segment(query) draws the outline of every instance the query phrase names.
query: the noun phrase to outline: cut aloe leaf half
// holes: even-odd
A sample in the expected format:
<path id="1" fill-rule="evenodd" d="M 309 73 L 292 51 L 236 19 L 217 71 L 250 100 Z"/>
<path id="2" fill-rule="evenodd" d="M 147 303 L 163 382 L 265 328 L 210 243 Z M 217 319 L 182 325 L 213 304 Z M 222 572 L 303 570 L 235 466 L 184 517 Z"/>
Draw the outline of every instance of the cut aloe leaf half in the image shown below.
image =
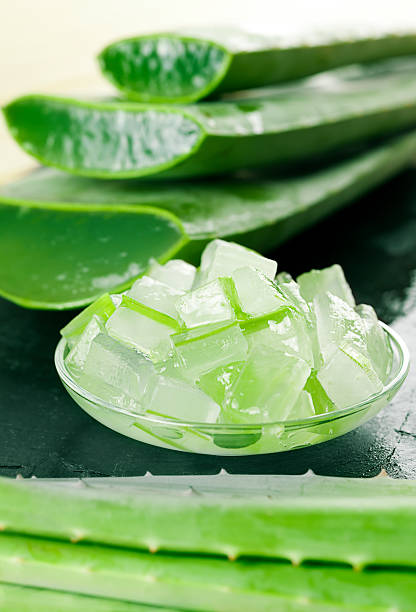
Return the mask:
<path id="1" fill-rule="evenodd" d="M 311 41 L 307 36 L 273 37 L 231 28 L 204 29 L 175 32 L 159 33 L 119 40 L 107 46 L 100 54 L 98 59 L 103 73 L 115 86 L 131 99 L 159 102 L 192 102 L 212 94 L 264 86 L 286 80 L 294 79 L 342 65 L 416 53 L 416 35 L 412 33 L 374 31 L 368 34 L 352 33 L 334 39 L 332 32 L 316 34 Z"/>
<path id="2" fill-rule="evenodd" d="M 19 205 L 7 199 L 2 199 L 0 205 L 0 258 L 11 263 L 0 268 L 0 295 L 26 307 L 51 309 L 72 308 L 86 305 L 106 292 L 114 290 L 122 290 L 130 286 L 133 280 L 145 272 L 154 257 L 165 262 L 187 241 L 178 219 L 164 210 L 118 205 L 53 204 L 29 202 Z M 85 312 L 79 320 L 73 321 L 64 334 L 69 336 L 82 330 Z"/>
<path id="3" fill-rule="evenodd" d="M 357 67 L 353 71 L 339 72 L 317 82 L 288 87 L 255 98 L 179 107 L 120 102 L 94 102 L 38 95 L 31 95 L 14 100 L 3 109 L 10 132 L 24 150 L 44 164 L 56 167 L 74 174 L 93 177 L 119 179 L 149 176 L 179 178 L 224 174 L 246 168 L 272 167 L 280 170 L 322 158 L 332 159 L 342 151 L 416 125 L 416 83 L 414 79 L 416 60 L 384 65 L 378 68 Z"/>
<path id="4" fill-rule="evenodd" d="M 368 190 L 403 169 L 416 155 L 416 132 L 394 138 L 373 149 L 319 171 L 287 179 L 223 181 L 181 184 L 139 184 L 135 181 L 102 181 L 71 176 L 51 169 L 37 171 L 20 180 L 0 188 L 0 257 L 11 264 L 0 268 L 0 295 L 27 307 L 57 309 L 86 305 L 105 292 L 128 288 L 136 278 L 147 270 L 154 259 L 164 261 L 180 252 L 181 257 L 195 261 L 207 242 L 215 237 L 233 240 L 261 251 L 267 251 L 349 203 Z M 291 293 L 287 282 L 284 289 Z"/>

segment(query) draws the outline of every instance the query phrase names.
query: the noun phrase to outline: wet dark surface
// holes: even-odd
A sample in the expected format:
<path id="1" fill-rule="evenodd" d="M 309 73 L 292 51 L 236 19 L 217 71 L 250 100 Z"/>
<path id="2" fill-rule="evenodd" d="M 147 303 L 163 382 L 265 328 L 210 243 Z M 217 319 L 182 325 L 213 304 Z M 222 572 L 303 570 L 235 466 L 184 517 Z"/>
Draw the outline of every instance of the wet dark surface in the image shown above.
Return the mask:
<path id="1" fill-rule="evenodd" d="M 53 365 L 53 352 L 59 336 L 58 331 L 71 317 L 72 313 L 52 313 L 26 310 L 0 299 L 0 474 L 47 477 L 113 475 L 140 475 L 148 470 L 156 474 L 216 473 L 222 466 L 231 472 L 264 473 L 302 473 L 311 467 L 317 474 L 374 477 L 383 467 L 391 476 L 416 478 L 416 374 L 412 368 L 407 382 L 391 404 L 369 423 L 336 440 L 302 450 L 255 457 L 219 457 L 195 455 L 152 447 L 124 437 L 95 422 L 74 403 L 61 386 Z M 322 267 L 337 262 L 343 266 L 358 300 L 373 304 L 380 317 L 401 333 L 416 359 L 416 169 L 407 172 L 361 201 L 274 252 L 280 268 L 296 274 L 314 267 Z"/>

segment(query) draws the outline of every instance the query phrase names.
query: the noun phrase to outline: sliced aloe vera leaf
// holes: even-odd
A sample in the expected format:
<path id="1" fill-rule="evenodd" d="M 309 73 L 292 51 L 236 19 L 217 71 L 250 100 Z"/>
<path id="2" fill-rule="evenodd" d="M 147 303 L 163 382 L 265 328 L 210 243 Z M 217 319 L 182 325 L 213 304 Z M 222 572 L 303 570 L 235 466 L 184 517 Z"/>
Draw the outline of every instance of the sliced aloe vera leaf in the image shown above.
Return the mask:
<path id="1" fill-rule="evenodd" d="M 362 67 L 350 73 L 336 73 L 316 83 L 282 88 L 266 96 L 255 99 L 206 103 L 185 107 L 175 107 L 116 102 L 83 102 L 71 99 L 37 95 L 27 96 L 14 100 L 4 108 L 5 117 L 12 135 L 25 151 L 45 164 L 79 175 L 115 179 L 146 176 L 181 178 L 225 173 L 245 168 L 271 166 L 282 169 L 287 166 L 338 153 L 342 150 L 416 125 L 416 83 L 414 77 L 416 64 L 416 60 L 379 70 Z"/>
<path id="2" fill-rule="evenodd" d="M 400 610 L 404 612 L 413 612 L 416 593 L 415 572 L 407 571 L 382 570 L 358 572 L 350 568 L 329 566 L 294 567 L 286 563 L 245 560 L 231 561 L 207 557 L 145 553 L 96 545 L 74 544 L 14 535 L 3 534 L 0 540 L 0 570 L 3 580 L 15 584 L 58 589 L 69 592 L 146 604 L 174 607 L 186 610 L 209 610 L 213 612 L 235 612 L 243 610 L 286 612 L 307 610 L 312 612 L 353 610 L 357 612 L 376 610 Z"/>
<path id="3" fill-rule="evenodd" d="M 21 586 L 14 584 L 0 583 L 0 609 L 4 612 L 55 612 L 73 612 L 77 611 L 88 612 L 139 612 L 156 611 L 161 609 L 153 606 L 105 598 L 88 596 L 45 588 Z M 175 612 L 175 608 L 164 608 L 164 612 Z"/>
<path id="4" fill-rule="evenodd" d="M 13 267 L 0 269 L 0 294 L 26 306 L 41 308 L 67 308 L 88 303 L 106 290 L 116 290 L 130 282 L 145 269 L 149 258 L 167 259 L 183 246 L 180 256 L 195 261 L 208 240 L 217 237 L 234 240 L 260 251 L 267 251 L 349 203 L 370 189 L 403 169 L 416 156 L 416 131 L 393 139 L 371 150 L 316 172 L 288 179 L 226 181 L 180 184 L 151 184 L 132 181 L 102 181 L 71 176 L 51 169 L 42 169 L 0 188 L 0 237 L 0 253 L 4 261 L 13 261 Z M 101 266 L 111 267 L 112 276 L 96 290 L 91 272 L 82 262 L 91 258 L 94 249 L 102 246 L 98 241 L 91 243 L 91 236 L 102 230 L 106 220 L 112 233 L 118 228 L 119 241 L 103 244 L 103 253 L 108 255 L 110 246 L 114 247 L 115 259 L 95 260 L 94 272 L 102 278 Z M 59 287 L 64 281 L 39 287 L 36 277 L 40 265 L 45 271 L 54 268 L 56 276 L 74 281 L 74 292 L 79 293 L 78 285 L 87 290 L 75 304 L 70 283 L 64 294 Z M 126 274 L 126 264 L 120 254 L 127 252 L 123 245 L 128 236 L 134 248 L 129 262 L 131 274 Z M 153 226 L 144 211 L 156 205 L 174 216 L 168 218 L 152 208 L 150 217 L 155 213 L 157 223 Z M 86 220 L 91 222 L 92 228 L 81 223 L 77 234 L 70 230 L 67 220 L 84 219 L 84 210 Z M 58 253 L 55 244 L 57 237 L 67 247 Z M 186 243 L 178 224 L 182 224 L 191 242 Z M 42 251 L 39 250 L 39 224 L 42 224 Z M 110 218 L 104 216 L 103 209 L 110 204 Z M 163 254 L 158 255 L 157 248 L 163 238 Z M 30 245 L 30 256 L 21 260 Z M 131 222 L 133 214 L 137 220 L 137 229 Z M 137 267 L 137 260 L 144 263 Z"/>
<path id="5" fill-rule="evenodd" d="M 82 540 L 131 548 L 148 549 L 150 545 L 161 550 L 239 556 L 282 558 L 294 561 L 311 560 L 348 563 L 357 567 L 369 565 L 398 565 L 415 567 L 416 517 L 416 481 L 396 480 L 387 478 L 355 479 L 316 476 L 309 473 L 301 476 L 230 475 L 200 476 L 149 476 L 135 478 L 71 480 L 15 480 L 0 478 L 0 523 L 5 530 L 0 539 L 9 531 L 69 540 Z M 398 529 L 398 525 L 405 525 L 405 529 Z"/>
<path id="6" fill-rule="evenodd" d="M 139 183 L 135 181 L 110 181 L 104 183 L 100 180 L 75 177 L 52 169 L 42 169 L 0 188 L 0 203 L 9 202 L 19 206 L 48 203 L 58 206 L 63 202 L 86 204 L 114 204 L 150 206 L 158 206 L 179 218 L 193 244 L 191 250 L 200 253 L 196 246 L 214 237 L 235 238 L 241 243 L 251 245 L 263 251 L 278 244 L 336 210 L 405 167 L 413 160 L 416 153 L 416 130 L 408 134 L 396 137 L 367 151 L 321 170 L 285 179 L 253 179 L 182 183 Z"/>
<path id="7" fill-rule="evenodd" d="M 34 201 L 17 202 L 12 199 L 2 198 L 0 202 L 0 259 L 8 264 L 0 267 L 0 295 L 25 307 L 51 309 L 73 308 L 88 304 L 106 292 L 123 290 L 148 268 L 153 257 L 165 262 L 187 241 L 178 218 L 165 211 L 148 207 L 115 205 L 94 205 L 55 203 L 38 203 Z M 81 315 L 82 320 L 76 319 L 82 327 L 85 316 Z M 71 333 L 74 320 L 69 329 L 67 333 Z"/>
<path id="8" fill-rule="evenodd" d="M 98 57 L 103 74 L 129 98 L 143 101 L 166 102 L 191 102 L 215 93 L 260 87 L 287 80 L 294 79 L 344 65 L 416 53 L 416 34 L 409 32 L 388 32 L 358 33 L 336 38 L 331 34 L 323 32 L 309 40 L 300 36 L 279 38 L 229 28 L 195 30 L 173 33 L 157 33 L 117 41 L 107 46 Z"/>

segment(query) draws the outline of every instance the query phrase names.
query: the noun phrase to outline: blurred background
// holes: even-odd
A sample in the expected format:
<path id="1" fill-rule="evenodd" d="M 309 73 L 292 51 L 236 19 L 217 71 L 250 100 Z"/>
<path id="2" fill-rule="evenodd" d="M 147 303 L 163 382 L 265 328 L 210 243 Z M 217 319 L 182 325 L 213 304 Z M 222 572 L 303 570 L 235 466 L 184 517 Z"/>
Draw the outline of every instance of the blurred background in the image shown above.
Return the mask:
<path id="1" fill-rule="evenodd" d="M 69 0 L 0 0 L 0 105 L 18 95 L 29 92 L 87 95 L 99 95 L 114 91 L 99 74 L 94 59 L 98 51 L 111 40 L 147 32 L 196 25 L 237 25 L 267 33 L 288 35 L 306 30 L 330 30 L 335 32 L 361 28 L 366 30 L 374 27 L 409 28 L 416 23 L 416 0 L 351 0 L 347 1 L 319 0 L 208 0 Z M 34 162 L 27 157 L 7 135 L 2 118 L 0 120 L 0 181 L 8 180 L 34 166 Z"/>

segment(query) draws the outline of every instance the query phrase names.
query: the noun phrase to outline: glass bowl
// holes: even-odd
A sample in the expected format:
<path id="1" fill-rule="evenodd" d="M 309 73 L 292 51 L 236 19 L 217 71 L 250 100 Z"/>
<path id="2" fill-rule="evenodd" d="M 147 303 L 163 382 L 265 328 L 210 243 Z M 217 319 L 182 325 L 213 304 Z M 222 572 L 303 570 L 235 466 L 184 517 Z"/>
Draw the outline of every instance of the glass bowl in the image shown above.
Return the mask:
<path id="1" fill-rule="evenodd" d="M 298 420 L 290 420 L 270 423 L 248 424 L 213 424 L 190 422 L 155 417 L 126 410 L 105 401 L 79 386 L 65 366 L 64 359 L 68 350 L 65 339 L 60 340 L 55 353 L 55 364 L 62 382 L 68 392 L 78 405 L 99 422 L 120 433 L 141 442 L 179 451 L 205 454 L 235 456 L 274 453 L 305 447 L 330 440 L 348 432 L 369 420 L 387 405 L 403 384 L 409 369 L 409 354 L 403 339 L 387 325 L 381 324 L 390 341 L 393 352 L 393 363 L 389 378 L 381 391 L 354 405 L 338 410 Z"/>

